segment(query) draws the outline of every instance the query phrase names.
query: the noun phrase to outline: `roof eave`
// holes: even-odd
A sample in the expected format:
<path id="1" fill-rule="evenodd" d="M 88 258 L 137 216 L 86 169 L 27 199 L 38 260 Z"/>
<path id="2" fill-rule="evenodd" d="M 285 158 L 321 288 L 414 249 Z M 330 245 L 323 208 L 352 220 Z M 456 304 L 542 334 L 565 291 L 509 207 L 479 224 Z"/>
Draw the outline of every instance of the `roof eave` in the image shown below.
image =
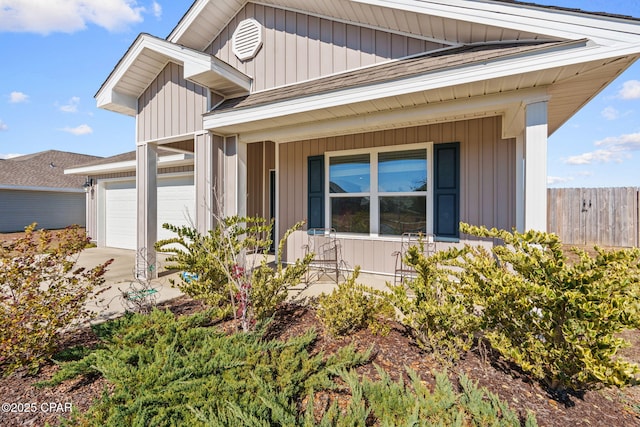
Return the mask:
<path id="1" fill-rule="evenodd" d="M 64 170 L 65 175 L 96 175 L 123 172 L 136 171 L 136 160 L 128 160 L 124 161 L 95 165 L 66 169 Z M 194 164 L 194 156 L 191 154 L 173 154 L 171 155 L 159 157 L 158 166 L 163 168 L 190 165 Z"/>
<path id="2" fill-rule="evenodd" d="M 249 93 L 252 83 L 251 78 L 217 58 L 207 54 L 157 38 L 147 34 L 141 34 L 132 45 L 103 84 L 95 96 L 97 107 L 132 116 L 137 113 L 137 99 L 152 82 L 168 62 L 174 62 L 184 67 L 184 78 L 197 84 L 228 96 L 237 96 L 241 94 Z M 155 61 L 142 61 L 145 56 L 153 56 Z M 127 75 L 136 74 L 138 78 L 127 81 Z"/>
<path id="3" fill-rule="evenodd" d="M 70 193 L 82 193 L 85 191 L 81 188 L 65 187 L 50 187 L 36 186 L 14 185 L 0 185 L 0 190 L 23 191 L 53 192 Z"/>
<path id="4" fill-rule="evenodd" d="M 363 86 L 350 87 L 320 94 L 299 97 L 221 112 L 212 111 L 204 116 L 204 129 L 226 133 L 236 131 L 235 127 L 249 122 L 279 118 L 295 113 L 307 112 L 412 93 L 471 83 L 477 81 L 507 76 L 562 65 L 561 61 L 565 63 L 584 62 L 586 57 L 595 57 L 602 54 L 599 46 L 591 46 L 587 40 L 577 40 L 539 49 L 531 52 L 510 55 L 492 60 L 452 67 L 447 67 L 429 72 L 393 80 L 385 81 Z M 523 58 L 527 58 L 526 67 L 523 67 Z"/>

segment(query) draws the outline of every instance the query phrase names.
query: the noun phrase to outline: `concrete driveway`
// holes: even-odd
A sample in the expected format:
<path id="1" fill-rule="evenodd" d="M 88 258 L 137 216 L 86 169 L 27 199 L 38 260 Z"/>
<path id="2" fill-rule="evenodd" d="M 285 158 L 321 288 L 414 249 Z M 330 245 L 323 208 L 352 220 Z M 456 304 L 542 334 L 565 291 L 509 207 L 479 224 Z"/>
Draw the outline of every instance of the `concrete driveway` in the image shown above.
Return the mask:
<path id="1" fill-rule="evenodd" d="M 98 315 L 95 321 L 101 321 L 121 315 L 125 310 L 125 302 L 122 297 L 123 292 L 142 288 L 142 284 L 134 278 L 136 252 L 132 250 L 99 247 L 86 249 L 80 253 L 77 262 L 78 267 L 92 268 L 110 259 L 114 260 L 107 270 L 105 276 L 105 284 L 98 289 L 99 295 L 97 299 L 88 302 L 87 307 Z M 160 265 L 158 278 L 152 280 L 149 286 L 156 291 L 153 295 L 157 303 L 165 301 L 181 296 L 180 290 L 171 286 L 169 279 L 178 279 L 179 272 L 169 273 L 162 268 L 165 255 L 159 254 Z"/>

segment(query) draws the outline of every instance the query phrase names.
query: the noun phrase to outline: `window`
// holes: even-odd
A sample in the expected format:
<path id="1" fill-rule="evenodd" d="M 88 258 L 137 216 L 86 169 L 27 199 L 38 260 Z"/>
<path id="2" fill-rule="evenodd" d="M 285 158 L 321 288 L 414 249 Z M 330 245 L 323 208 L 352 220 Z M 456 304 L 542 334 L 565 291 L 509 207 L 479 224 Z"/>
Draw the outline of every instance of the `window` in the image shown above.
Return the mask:
<path id="1" fill-rule="evenodd" d="M 329 226 L 340 232 L 380 235 L 400 235 L 405 232 L 428 232 L 428 214 L 430 210 L 428 194 L 430 184 L 428 162 L 430 154 L 430 144 L 413 144 L 409 145 L 352 151 L 343 151 L 326 154 L 328 167 L 327 215 Z"/>

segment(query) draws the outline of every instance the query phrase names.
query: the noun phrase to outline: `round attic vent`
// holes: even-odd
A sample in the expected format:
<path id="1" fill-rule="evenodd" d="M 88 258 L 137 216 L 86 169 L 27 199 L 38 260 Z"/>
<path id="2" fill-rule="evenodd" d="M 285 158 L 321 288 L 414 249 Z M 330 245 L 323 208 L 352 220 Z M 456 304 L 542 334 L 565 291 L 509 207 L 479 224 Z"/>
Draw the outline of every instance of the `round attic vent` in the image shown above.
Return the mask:
<path id="1" fill-rule="evenodd" d="M 246 60 L 254 57 L 262 45 L 262 29 L 259 23 L 253 19 L 247 19 L 240 22 L 233 34 L 232 39 L 232 49 L 234 54 L 241 60 Z"/>

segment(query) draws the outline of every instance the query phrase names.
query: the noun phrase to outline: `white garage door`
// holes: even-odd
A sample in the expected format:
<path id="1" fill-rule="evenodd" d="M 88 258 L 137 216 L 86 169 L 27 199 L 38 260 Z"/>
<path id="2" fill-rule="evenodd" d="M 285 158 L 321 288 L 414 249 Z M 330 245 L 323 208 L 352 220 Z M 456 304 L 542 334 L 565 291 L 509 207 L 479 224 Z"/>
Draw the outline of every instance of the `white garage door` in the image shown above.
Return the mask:
<path id="1" fill-rule="evenodd" d="M 105 204 L 104 208 L 105 222 L 105 246 L 112 247 L 130 249 L 135 249 L 136 245 L 136 198 L 135 181 L 119 181 L 107 183 L 105 187 Z"/>
<path id="2" fill-rule="evenodd" d="M 105 187 L 105 246 L 129 249 L 136 249 L 136 198 L 135 181 L 117 181 L 108 183 Z M 193 175 L 186 176 L 159 178 L 158 183 L 158 239 L 173 237 L 173 233 L 162 228 L 162 223 L 170 223 L 178 226 L 191 225 L 191 218 L 195 218 L 195 190 L 193 180 Z"/>

